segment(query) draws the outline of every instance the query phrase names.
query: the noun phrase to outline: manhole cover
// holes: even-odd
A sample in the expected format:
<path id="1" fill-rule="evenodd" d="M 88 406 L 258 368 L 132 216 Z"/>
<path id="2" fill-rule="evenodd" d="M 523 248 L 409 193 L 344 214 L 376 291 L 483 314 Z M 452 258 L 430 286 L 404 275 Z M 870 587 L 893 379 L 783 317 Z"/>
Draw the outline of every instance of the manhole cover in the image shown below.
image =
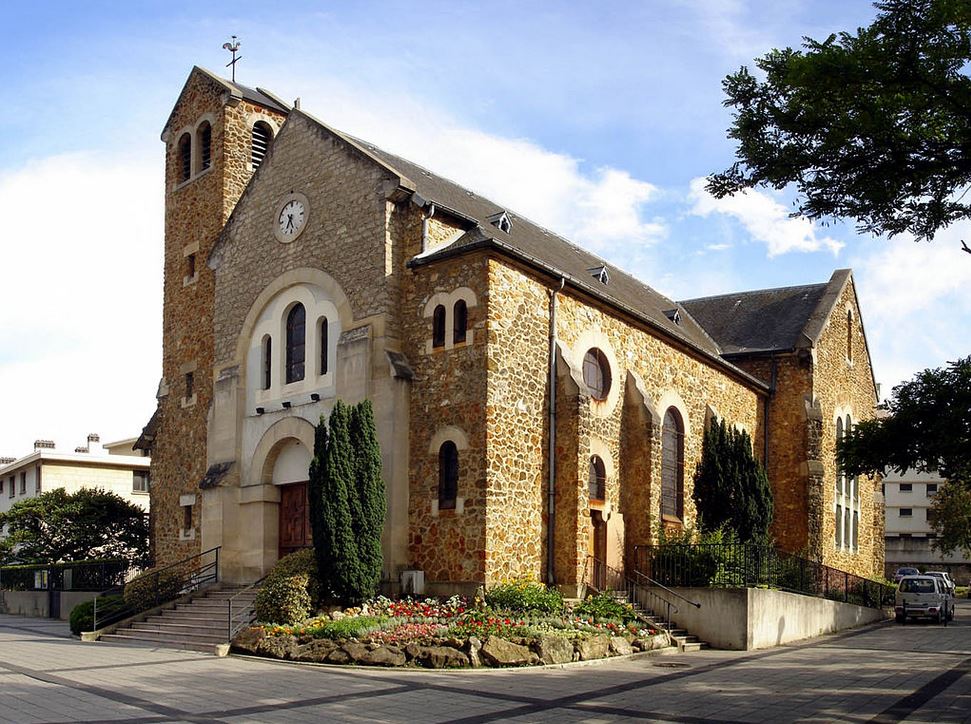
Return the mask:
<path id="1" fill-rule="evenodd" d="M 658 662 L 653 664 L 653 666 L 663 668 L 685 668 L 689 667 L 689 664 L 678 662 Z"/>

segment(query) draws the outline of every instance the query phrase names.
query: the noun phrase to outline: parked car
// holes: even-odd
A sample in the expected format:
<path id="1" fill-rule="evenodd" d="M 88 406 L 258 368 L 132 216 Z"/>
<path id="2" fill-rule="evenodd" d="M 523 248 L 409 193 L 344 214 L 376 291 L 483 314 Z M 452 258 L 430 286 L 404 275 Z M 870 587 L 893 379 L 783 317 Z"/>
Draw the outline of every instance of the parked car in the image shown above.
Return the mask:
<path id="1" fill-rule="evenodd" d="M 948 572 L 938 571 L 925 571 L 923 575 L 927 575 L 937 577 L 943 579 L 951 595 L 954 596 L 955 584 Z"/>
<path id="2" fill-rule="evenodd" d="M 901 567 L 897 569 L 894 575 L 894 583 L 899 584 L 901 580 L 904 576 L 909 576 L 920 575 L 920 571 L 916 568 L 910 567 Z"/>
<path id="3" fill-rule="evenodd" d="M 927 618 L 945 625 L 954 616 L 954 600 L 942 578 L 928 575 L 905 576 L 900 580 L 895 596 L 895 616 L 898 623 L 906 623 L 908 619 Z"/>

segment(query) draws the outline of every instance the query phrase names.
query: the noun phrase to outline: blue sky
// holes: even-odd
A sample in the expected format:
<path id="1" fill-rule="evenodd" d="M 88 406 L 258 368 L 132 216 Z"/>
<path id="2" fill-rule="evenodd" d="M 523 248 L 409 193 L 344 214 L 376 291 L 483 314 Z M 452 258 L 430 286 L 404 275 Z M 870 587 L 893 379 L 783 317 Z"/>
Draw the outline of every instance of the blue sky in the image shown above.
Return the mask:
<path id="1" fill-rule="evenodd" d="M 235 33 L 242 42 L 239 82 L 270 89 L 329 123 L 424 164 L 591 248 L 674 298 L 825 281 L 835 268 L 854 268 L 876 374 L 886 391 L 918 370 L 968 354 L 971 340 L 971 295 L 964 294 L 971 268 L 957 241 L 971 236 L 971 228 L 953 227 L 931 244 L 860 237 L 849 221 L 821 227 L 787 217 L 791 196 L 768 191 L 718 202 L 705 195 L 700 179 L 734 160 L 720 85 L 723 76 L 770 49 L 869 23 L 875 11 L 867 1 L 658 0 L 649 2 L 288 2 L 284 8 L 261 2 L 11 2 L 0 9 L 0 70 L 6 114 L 0 141 L 0 250 L 4 282 L 0 324 L 0 454 L 27 454 L 35 438 L 55 438 L 59 449 L 72 449 L 94 431 L 111 440 L 135 435 L 151 413 L 160 372 L 163 123 L 193 64 L 228 74 L 222 43 Z"/>

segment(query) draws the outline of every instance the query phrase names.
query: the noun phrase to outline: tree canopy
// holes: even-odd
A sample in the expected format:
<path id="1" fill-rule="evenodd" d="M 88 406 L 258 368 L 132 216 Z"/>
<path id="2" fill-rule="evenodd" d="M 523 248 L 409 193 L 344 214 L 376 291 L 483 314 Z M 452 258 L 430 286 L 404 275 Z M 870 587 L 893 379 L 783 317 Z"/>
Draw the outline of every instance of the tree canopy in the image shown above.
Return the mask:
<path id="1" fill-rule="evenodd" d="M 903 474 L 910 469 L 925 472 L 937 471 L 947 482 L 937 493 L 931 511 L 932 522 L 938 535 L 934 545 L 941 551 L 961 549 L 971 554 L 971 415 L 971 355 L 936 369 L 925 369 L 909 381 L 895 387 L 887 406 L 888 415 L 858 423 L 839 443 L 837 453 L 840 464 L 849 475 L 885 474 L 889 469 Z"/>
<path id="2" fill-rule="evenodd" d="M 9 562 L 58 562 L 79 561 L 100 558 L 118 558 L 130 561 L 133 565 L 146 565 L 149 553 L 149 523 L 143 510 L 116 494 L 100 489 L 82 488 L 69 495 L 62 487 L 15 503 L 6 513 L 0 513 L 0 526 L 7 525 L 8 536 L 0 542 L 0 559 Z"/>
<path id="3" fill-rule="evenodd" d="M 766 77 L 761 81 L 744 66 L 723 81 L 727 107 L 735 108 L 728 136 L 737 142 L 737 161 L 728 170 L 709 176 L 707 188 L 718 199 L 758 185 L 782 189 L 793 183 L 798 191 L 793 214 L 815 220 L 839 217 L 855 219 L 860 231 L 893 236 L 907 231 L 920 240 L 931 240 L 939 229 L 971 216 L 971 206 L 963 196 L 971 183 L 971 78 L 967 72 L 971 54 L 971 4 L 965 0 L 886 0 L 875 3 L 879 14 L 870 26 L 829 36 L 823 42 L 806 37 L 802 50 L 773 50 L 754 62 Z"/>

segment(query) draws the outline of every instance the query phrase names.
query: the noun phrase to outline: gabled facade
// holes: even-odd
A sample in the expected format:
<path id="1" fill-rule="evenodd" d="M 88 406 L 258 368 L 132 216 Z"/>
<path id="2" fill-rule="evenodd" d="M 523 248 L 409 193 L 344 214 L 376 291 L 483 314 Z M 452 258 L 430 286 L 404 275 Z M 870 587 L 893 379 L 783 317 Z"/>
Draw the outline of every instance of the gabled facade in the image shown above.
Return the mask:
<path id="1" fill-rule="evenodd" d="M 168 259 L 194 230 L 190 216 L 174 214 L 186 224 L 167 226 L 166 369 L 155 436 L 155 459 L 168 442 L 158 470 L 155 545 L 162 560 L 220 545 L 227 578 L 249 582 L 262 576 L 281 554 L 308 544 L 306 481 L 315 424 L 337 401 L 373 400 L 389 501 L 384 541 L 386 579 L 394 584 L 403 570 L 422 570 L 431 591 L 465 590 L 520 576 L 538 577 L 575 589 L 593 557 L 620 569 L 664 527 L 677 530 L 696 521 L 690 486 L 706 422 L 717 415 L 763 439 L 786 448 L 792 421 L 772 421 L 778 390 L 758 365 L 735 359 L 691 312 L 611 265 L 513 213 L 415 165 L 336 131 L 301 111 L 280 106 L 272 145 L 252 179 L 206 201 L 228 216 L 218 229 L 209 214 L 203 231 L 207 290 L 202 311 L 187 322 L 198 334 L 194 358 L 205 379 L 193 405 L 172 402 L 189 359 L 180 311 L 191 308 L 194 291 L 169 284 Z M 194 84 L 221 90 L 213 102 L 266 92 L 241 89 L 195 69 L 172 115 L 183 125 L 203 111 L 191 103 Z M 824 381 L 794 365 L 800 395 L 839 403 L 846 369 L 833 371 L 842 381 Z M 192 539 L 178 529 L 180 503 L 193 501 Z M 251 143 L 246 133 L 213 135 L 229 146 Z M 822 366 L 830 355 L 826 333 L 815 343 Z M 183 209 L 179 184 L 168 190 L 167 203 Z M 212 148 L 212 158 L 239 156 L 239 148 Z"/>

